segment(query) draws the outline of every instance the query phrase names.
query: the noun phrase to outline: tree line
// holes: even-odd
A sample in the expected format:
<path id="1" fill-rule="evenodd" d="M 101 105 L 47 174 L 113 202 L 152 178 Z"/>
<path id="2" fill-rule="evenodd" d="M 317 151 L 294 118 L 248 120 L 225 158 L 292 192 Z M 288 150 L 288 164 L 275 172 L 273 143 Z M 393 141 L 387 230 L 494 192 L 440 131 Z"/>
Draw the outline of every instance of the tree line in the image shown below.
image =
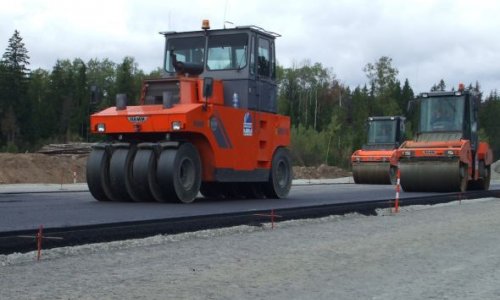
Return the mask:
<path id="1" fill-rule="evenodd" d="M 128 99 L 138 99 L 142 80 L 148 77 L 161 77 L 161 68 L 146 74 L 132 57 L 128 56 L 118 63 L 106 59 L 92 59 L 86 62 L 80 59 L 58 59 L 51 70 L 38 69 L 29 70 L 29 53 L 24 44 L 20 33 L 16 30 L 10 39 L 0 62 L 0 152 L 34 151 L 46 143 L 77 141 L 92 141 L 97 138 L 88 135 L 89 117 L 91 113 L 113 105 L 116 93 L 126 93 Z M 384 56 L 372 63 L 367 63 L 363 70 L 367 77 L 367 84 L 352 88 L 343 84 L 330 69 L 319 63 L 303 62 L 288 68 L 278 66 L 277 75 L 279 88 L 278 101 L 278 112 L 290 116 L 292 125 L 292 152 L 295 163 L 303 165 L 317 165 L 323 163 L 345 167 L 349 167 L 349 158 L 353 151 L 362 146 L 366 138 L 366 119 L 370 116 L 395 115 L 405 115 L 408 101 L 415 96 L 408 80 L 401 82 L 397 79 L 398 71 L 392 64 L 392 58 Z M 495 134 L 500 128 L 500 122 L 496 116 L 500 115 L 500 99 L 495 90 L 483 99 L 480 111 L 481 137 L 491 143 L 497 158 L 500 154 L 500 136 Z M 446 83 L 442 80 L 429 88 L 433 90 L 446 90 Z M 407 122 L 408 136 L 413 134 L 412 122 Z M 480 91 L 479 82 L 469 86 Z"/>

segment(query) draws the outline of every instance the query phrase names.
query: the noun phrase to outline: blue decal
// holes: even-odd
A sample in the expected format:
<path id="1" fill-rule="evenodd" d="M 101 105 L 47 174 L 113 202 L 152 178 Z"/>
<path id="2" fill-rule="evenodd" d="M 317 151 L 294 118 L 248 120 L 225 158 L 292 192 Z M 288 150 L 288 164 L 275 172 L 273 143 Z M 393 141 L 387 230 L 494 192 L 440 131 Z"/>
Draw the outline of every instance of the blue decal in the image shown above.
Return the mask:
<path id="1" fill-rule="evenodd" d="M 250 112 L 246 112 L 244 116 L 243 129 L 243 135 L 246 136 L 252 136 L 253 134 L 253 127 L 252 118 Z"/>

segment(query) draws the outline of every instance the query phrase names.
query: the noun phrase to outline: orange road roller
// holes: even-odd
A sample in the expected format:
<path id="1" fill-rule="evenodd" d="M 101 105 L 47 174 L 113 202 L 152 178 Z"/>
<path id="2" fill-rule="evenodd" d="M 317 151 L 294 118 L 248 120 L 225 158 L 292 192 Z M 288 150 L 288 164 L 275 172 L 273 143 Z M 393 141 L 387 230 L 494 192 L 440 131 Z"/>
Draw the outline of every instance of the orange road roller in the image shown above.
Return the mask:
<path id="1" fill-rule="evenodd" d="M 106 136 L 106 141 L 95 145 L 87 161 L 87 181 L 89 189 L 94 198 L 100 201 L 151 201 L 191 203 L 200 192 L 204 197 L 225 198 L 284 198 L 289 194 L 292 180 L 291 158 L 288 148 L 290 141 L 290 118 L 277 114 L 277 98 L 275 40 L 279 35 L 256 26 L 246 26 L 227 29 L 210 30 L 208 22 L 204 22 L 201 31 L 181 32 L 162 32 L 166 39 L 164 57 L 164 77 L 143 81 L 140 105 L 128 106 L 125 94 L 117 94 L 116 105 L 91 115 L 90 124 L 92 133 Z"/>
<path id="2" fill-rule="evenodd" d="M 480 94 L 472 90 L 465 90 L 461 83 L 457 91 L 423 93 L 409 103 L 413 106 L 418 105 L 419 118 L 418 129 L 414 139 L 405 142 L 399 149 L 399 158 L 401 186 L 404 191 L 462 192 L 471 189 L 488 190 L 490 183 L 490 169 L 493 159 L 492 151 L 487 143 L 479 141 L 478 132 L 479 128 L 478 117 L 478 112 L 480 101 Z"/>
<path id="3" fill-rule="evenodd" d="M 357 150 L 352 154 L 351 159 L 352 170 L 354 182 L 358 184 L 396 184 L 397 168 L 398 159 L 396 150 L 404 140 L 405 136 L 405 117 L 399 116 L 384 116 L 380 117 L 369 117 L 367 121 L 368 133 L 368 141 L 361 149 Z"/>

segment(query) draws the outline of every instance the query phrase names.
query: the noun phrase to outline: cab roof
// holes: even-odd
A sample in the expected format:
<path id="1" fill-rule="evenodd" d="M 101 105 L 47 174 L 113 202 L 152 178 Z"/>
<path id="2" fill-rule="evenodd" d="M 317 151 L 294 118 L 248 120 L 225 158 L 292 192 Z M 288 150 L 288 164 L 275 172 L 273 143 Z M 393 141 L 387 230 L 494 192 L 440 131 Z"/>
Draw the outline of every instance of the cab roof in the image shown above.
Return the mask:
<path id="1" fill-rule="evenodd" d="M 191 35 L 195 35 L 209 33 L 225 33 L 250 31 L 256 33 L 266 36 L 270 38 L 274 39 L 281 36 L 280 34 L 274 32 L 268 31 L 258 26 L 252 25 L 247 25 L 245 26 L 237 26 L 233 28 L 215 29 L 202 30 L 192 31 L 184 31 L 180 32 L 172 31 L 163 31 L 159 33 L 165 36 L 182 35 L 186 34 Z"/>

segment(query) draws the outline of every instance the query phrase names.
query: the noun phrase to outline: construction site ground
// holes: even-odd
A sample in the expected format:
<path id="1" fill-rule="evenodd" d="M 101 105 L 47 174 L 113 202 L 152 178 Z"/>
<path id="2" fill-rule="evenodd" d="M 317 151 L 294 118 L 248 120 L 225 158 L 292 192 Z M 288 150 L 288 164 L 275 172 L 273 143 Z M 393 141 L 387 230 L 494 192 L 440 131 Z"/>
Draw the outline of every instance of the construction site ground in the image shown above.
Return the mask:
<path id="1" fill-rule="evenodd" d="M 24 153 L 20 154 L 6 153 L 0 153 L 0 184 L 44 183 L 47 184 L 57 184 L 82 183 L 86 182 L 85 174 L 87 154 L 61 154 L 51 155 L 36 153 Z M 352 172 L 333 166 L 322 165 L 315 167 L 293 166 L 294 179 L 326 179 L 350 177 Z M 500 161 L 497 161 L 492 168 L 492 179 L 500 179 Z"/>
<path id="2" fill-rule="evenodd" d="M 76 182 L 86 182 L 85 173 L 87 154 L 61 154 L 51 155 L 36 153 L 24 153 L 20 154 L 6 153 L 0 153 L 0 184 L 42 183 L 53 184 L 66 184 Z M 322 165 L 317 167 L 294 167 L 294 178 L 307 179 L 338 178 L 352 176 L 349 171 L 333 166 Z"/>

